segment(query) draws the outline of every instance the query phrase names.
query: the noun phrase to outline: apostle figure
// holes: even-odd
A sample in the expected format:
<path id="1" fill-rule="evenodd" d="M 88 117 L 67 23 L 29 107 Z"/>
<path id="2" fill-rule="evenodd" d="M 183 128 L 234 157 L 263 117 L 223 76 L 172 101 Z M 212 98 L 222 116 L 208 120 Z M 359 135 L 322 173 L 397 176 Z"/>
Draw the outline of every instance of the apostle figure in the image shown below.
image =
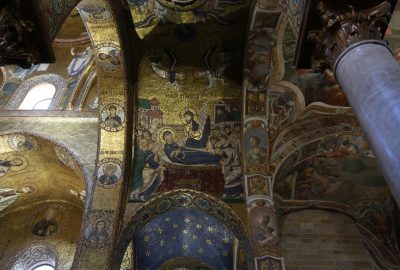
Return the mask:
<path id="1" fill-rule="evenodd" d="M 105 119 L 105 124 L 108 128 L 115 129 L 121 126 L 122 122 L 121 117 L 117 115 L 117 107 L 114 105 L 110 105 L 108 109 L 109 114 L 108 115 Z"/>
<path id="2" fill-rule="evenodd" d="M 148 196 L 152 194 L 160 182 L 160 177 L 157 170 L 160 166 L 155 157 L 155 153 L 151 151 L 149 140 L 143 137 L 139 142 L 139 146 L 135 148 L 134 158 L 135 162 L 133 169 L 133 191 L 130 198 L 137 200 L 138 198 L 143 199 Z"/>
<path id="3" fill-rule="evenodd" d="M 109 229 L 108 222 L 105 221 L 105 220 L 99 219 L 101 220 L 97 220 L 93 225 L 93 227 L 87 238 L 90 242 L 95 243 L 102 243 L 106 241 L 110 236 L 110 234 L 108 230 Z"/>
<path id="4" fill-rule="evenodd" d="M 103 175 L 101 176 L 99 180 L 102 184 L 106 185 L 110 185 L 114 184 L 118 181 L 118 177 L 114 174 L 116 173 L 118 168 L 116 164 L 110 163 L 108 163 L 103 166 Z"/>
<path id="5" fill-rule="evenodd" d="M 226 186 L 231 186 L 240 183 L 241 181 L 242 172 L 241 163 L 240 157 L 238 152 L 230 146 L 225 146 L 221 144 L 217 144 L 216 148 L 216 152 L 221 156 L 222 171 L 224 175 L 225 185 Z"/>

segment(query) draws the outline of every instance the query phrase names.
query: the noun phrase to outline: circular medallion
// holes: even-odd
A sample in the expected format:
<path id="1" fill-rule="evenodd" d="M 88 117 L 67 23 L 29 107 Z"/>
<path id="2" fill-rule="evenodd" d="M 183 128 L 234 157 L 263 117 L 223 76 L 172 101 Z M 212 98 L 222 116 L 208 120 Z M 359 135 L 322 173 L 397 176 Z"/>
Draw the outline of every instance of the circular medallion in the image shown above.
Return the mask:
<path id="1" fill-rule="evenodd" d="M 106 130 L 112 132 L 116 132 L 121 130 L 124 128 L 126 121 L 125 112 L 120 102 L 116 102 L 114 103 L 109 103 L 105 105 L 101 106 L 101 127 Z"/>
<path id="2" fill-rule="evenodd" d="M 100 212 L 89 218 L 89 224 L 86 228 L 84 233 L 85 241 L 85 246 L 93 248 L 101 248 L 107 245 L 111 236 L 113 228 L 112 219 L 112 214 L 105 212 Z"/>
<path id="3" fill-rule="evenodd" d="M 78 9 L 81 15 L 83 20 L 86 21 L 93 23 L 100 23 L 110 21 L 112 18 L 110 11 L 105 7 L 97 6 L 85 6 Z"/>
<path id="4" fill-rule="evenodd" d="M 107 158 L 100 161 L 97 173 L 97 184 L 102 187 L 107 188 L 112 188 L 120 182 L 122 174 L 122 161 L 119 160 L 114 158 Z"/>
<path id="5" fill-rule="evenodd" d="M 98 65 L 102 68 L 108 71 L 112 72 L 120 70 L 122 65 L 120 47 L 112 43 L 102 43 L 104 44 L 100 44 L 96 47 L 97 55 L 96 53 L 97 61 Z"/>

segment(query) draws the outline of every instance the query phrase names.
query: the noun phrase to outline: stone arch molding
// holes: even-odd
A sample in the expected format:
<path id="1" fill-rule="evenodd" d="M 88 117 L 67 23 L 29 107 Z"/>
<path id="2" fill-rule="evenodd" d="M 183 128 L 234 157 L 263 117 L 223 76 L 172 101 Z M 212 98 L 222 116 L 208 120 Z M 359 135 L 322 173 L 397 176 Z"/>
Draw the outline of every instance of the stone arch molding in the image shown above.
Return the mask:
<path id="1" fill-rule="evenodd" d="M 41 2 L 41 7 L 46 14 L 52 14 L 46 22 L 50 39 L 54 39 L 56 33 L 73 8 L 77 8 L 81 16 L 90 38 L 92 44 L 94 57 L 97 65 L 97 89 L 99 97 L 99 126 L 98 131 L 99 137 L 95 172 L 93 178 L 92 200 L 87 204 L 87 213 L 84 218 L 83 229 L 73 264 L 72 269 L 110 269 L 113 262 L 113 254 L 115 246 L 115 240 L 118 236 L 121 221 L 118 217 L 123 215 L 130 170 L 131 148 L 132 116 L 131 108 L 128 108 L 127 103 L 132 104 L 133 91 L 127 91 L 134 83 L 128 83 L 128 74 L 133 74 L 131 64 L 124 61 L 131 53 L 131 33 L 129 28 L 132 24 L 132 19 L 129 13 L 125 10 L 122 1 L 106 0 L 75 0 L 71 1 L 61 0 L 45 0 Z M 103 163 L 112 163 L 119 168 L 120 174 L 117 180 L 111 185 L 101 184 L 102 168 Z M 103 238 L 101 242 L 97 243 L 92 242 L 89 236 L 100 219 L 107 225 L 107 237 Z M 121 124 L 117 125 L 108 124 L 107 118 L 110 106 L 117 107 L 117 113 L 121 120 Z"/>
<path id="2" fill-rule="evenodd" d="M 126 249 L 138 230 L 157 216 L 175 209 L 183 208 L 196 209 L 201 211 L 218 219 L 229 228 L 239 241 L 244 251 L 248 269 L 251 270 L 255 269 L 251 246 L 248 232 L 238 216 L 229 206 L 212 196 L 192 190 L 181 189 L 168 192 L 154 198 L 142 205 L 127 219 L 119 239 L 117 248 L 115 264 L 113 267 L 114 270 L 119 270 Z"/>
<path id="3" fill-rule="evenodd" d="M 49 13 L 54 14 L 57 18 L 51 20 L 54 24 L 49 31 L 49 36 L 54 38 L 54 29 L 60 29 L 62 23 L 73 8 L 77 8 L 81 16 L 92 43 L 93 53 L 97 67 L 97 89 L 99 96 L 99 127 L 98 131 L 99 137 L 95 172 L 93 178 L 92 200 L 87 203 L 87 210 L 83 223 L 80 240 L 73 264 L 72 269 L 110 269 L 113 262 L 113 255 L 121 221 L 118 217 L 124 213 L 126 191 L 128 184 L 129 166 L 131 143 L 131 113 L 127 106 L 133 91 L 128 91 L 127 74 L 131 64 L 126 65 L 124 56 L 130 54 L 130 33 L 128 28 L 132 19 L 125 13 L 122 1 L 104 0 L 83 0 L 49 1 L 43 1 L 42 8 Z M 104 163 L 113 163 L 119 167 L 120 175 L 113 185 L 105 185 L 101 183 Z M 100 242 L 92 242 L 89 237 L 100 221 L 107 225 L 106 237 L 102 238 Z M 107 122 L 107 114 L 111 105 L 118 108 L 117 114 L 122 120 L 119 126 L 110 126 Z M 63 12 L 58 12 L 56 2 L 62 2 L 64 8 Z"/>
<path id="4" fill-rule="evenodd" d="M 45 74 L 43 75 L 35 76 L 22 83 L 16 90 L 10 101 L 8 103 L 6 107 L 7 110 L 15 110 L 19 107 L 30 90 L 34 87 L 41 84 L 46 83 L 53 85 L 55 88 L 55 93 L 52 99 L 52 101 L 49 107 L 49 110 L 53 110 L 56 109 L 65 93 L 67 87 L 67 83 L 65 79 L 61 76 L 56 74 Z"/>
<path id="5" fill-rule="evenodd" d="M 6 270 L 28 270 L 30 269 L 39 263 L 45 263 L 57 269 L 58 253 L 55 247 L 46 242 L 42 241 L 37 241 L 28 243 L 26 247 L 18 253 L 11 260 Z"/>

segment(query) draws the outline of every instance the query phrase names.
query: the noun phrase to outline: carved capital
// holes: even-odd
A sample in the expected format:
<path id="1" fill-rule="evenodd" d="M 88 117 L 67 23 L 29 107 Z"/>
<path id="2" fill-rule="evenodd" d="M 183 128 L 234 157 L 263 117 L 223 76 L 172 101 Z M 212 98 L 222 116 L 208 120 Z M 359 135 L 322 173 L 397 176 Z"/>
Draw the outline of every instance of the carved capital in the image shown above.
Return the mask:
<path id="1" fill-rule="evenodd" d="M 328 68 L 333 68 L 336 60 L 340 54 L 353 44 L 365 40 L 381 40 L 388 25 L 391 14 L 391 4 L 386 1 L 372 8 L 363 10 L 356 10 L 354 6 L 348 5 L 341 10 L 336 10 L 329 7 L 323 2 L 319 2 L 316 7 L 317 11 L 320 16 L 322 27 L 317 30 L 312 30 L 307 33 L 307 41 L 315 44 L 315 49 L 313 53 L 312 60 L 314 69 L 321 72 Z"/>
<path id="2" fill-rule="evenodd" d="M 20 8 L 19 1 L 17 0 L 8 3 L 0 12 L 0 66 L 11 64 L 17 64 L 24 68 L 29 68 L 32 64 L 37 62 L 37 56 L 32 53 L 27 51 L 25 42 L 27 38 L 33 31 L 34 24 L 30 21 L 21 19 L 19 8 Z"/>

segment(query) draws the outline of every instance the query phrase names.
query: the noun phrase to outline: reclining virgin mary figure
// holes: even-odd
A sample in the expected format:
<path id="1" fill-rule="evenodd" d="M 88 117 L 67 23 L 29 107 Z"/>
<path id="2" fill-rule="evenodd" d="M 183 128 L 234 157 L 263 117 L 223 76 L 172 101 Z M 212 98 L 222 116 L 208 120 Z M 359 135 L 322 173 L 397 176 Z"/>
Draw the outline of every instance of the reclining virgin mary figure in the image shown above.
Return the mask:
<path id="1" fill-rule="evenodd" d="M 168 158 L 173 162 L 182 164 L 187 165 L 218 165 L 220 161 L 220 156 L 218 155 L 202 151 L 194 150 L 185 147 L 181 147 L 176 144 L 174 140 L 174 135 L 171 131 L 167 130 L 162 135 L 162 139 L 164 143 L 164 151 Z"/>

